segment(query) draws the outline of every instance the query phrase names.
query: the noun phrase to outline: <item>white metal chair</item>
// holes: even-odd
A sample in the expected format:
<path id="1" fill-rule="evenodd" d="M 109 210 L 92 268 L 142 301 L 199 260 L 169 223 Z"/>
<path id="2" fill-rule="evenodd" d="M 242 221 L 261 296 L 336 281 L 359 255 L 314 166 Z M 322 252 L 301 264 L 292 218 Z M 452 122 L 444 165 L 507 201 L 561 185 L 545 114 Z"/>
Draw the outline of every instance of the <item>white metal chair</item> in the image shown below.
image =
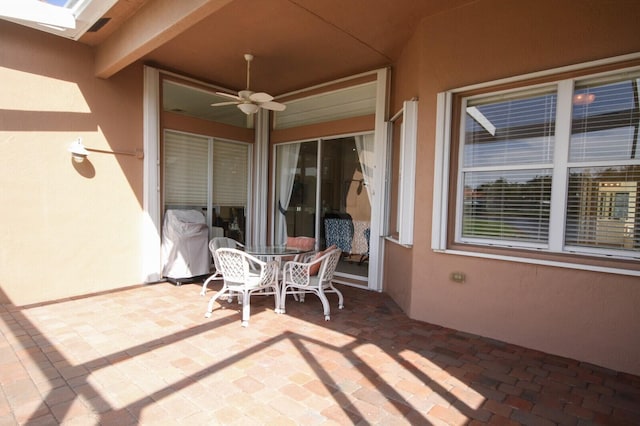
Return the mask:
<path id="1" fill-rule="evenodd" d="M 280 312 L 285 313 L 286 296 L 290 294 L 299 296 L 301 302 L 304 302 L 304 297 L 305 293 L 314 293 L 319 297 L 322 303 L 326 321 L 330 320 L 330 307 L 329 302 L 326 296 L 327 293 L 336 293 L 339 299 L 338 304 L 339 309 L 344 308 L 344 299 L 342 294 L 339 290 L 335 288 L 332 282 L 335 271 L 341 256 L 341 249 L 332 247 L 323 252 L 317 253 L 316 257 L 306 262 L 288 261 L 284 266 L 280 302 L 281 300 Z"/>
<path id="2" fill-rule="evenodd" d="M 248 326 L 250 311 L 250 295 L 258 291 L 262 295 L 275 295 L 275 312 L 280 314 L 280 291 L 278 279 L 278 263 L 274 261 L 264 262 L 245 252 L 231 248 L 221 248 L 216 251 L 223 278 L 223 287 L 210 299 L 205 317 L 211 317 L 215 301 L 222 296 L 230 292 L 237 293 L 242 304 L 242 320 L 241 325 L 244 327 Z"/>
<path id="3" fill-rule="evenodd" d="M 206 293 L 207 287 L 210 282 L 214 280 L 223 280 L 222 274 L 216 254 L 216 250 L 220 248 L 241 248 L 245 246 L 237 241 L 231 238 L 223 237 L 215 237 L 210 240 L 209 245 L 209 249 L 211 253 L 214 263 L 215 269 L 215 273 L 206 279 L 203 284 L 200 295 L 204 296 Z"/>

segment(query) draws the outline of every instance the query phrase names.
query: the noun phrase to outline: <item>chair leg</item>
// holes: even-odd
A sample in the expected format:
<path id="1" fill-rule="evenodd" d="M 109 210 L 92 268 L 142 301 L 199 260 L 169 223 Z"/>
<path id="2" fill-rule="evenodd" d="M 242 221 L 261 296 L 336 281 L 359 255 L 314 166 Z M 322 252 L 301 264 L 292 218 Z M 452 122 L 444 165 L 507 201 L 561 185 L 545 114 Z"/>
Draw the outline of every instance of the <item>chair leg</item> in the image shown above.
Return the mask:
<path id="1" fill-rule="evenodd" d="M 280 304 L 279 313 L 283 314 L 286 313 L 285 305 L 286 297 L 287 286 L 283 284 L 281 291 L 281 294 L 279 300 Z"/>
<path id="2" fill-rule="evenodd" d="M 221 296 L 228 291 L 228 287 L 224 284 L 222 289 L 215 294 L 209 301 L 207 309 L 207 311 L 205 314 L 205 318 L 210 318 L 213 310 L 213 306 L 216 300 Z"/>
<path id="3" fill-rule="evenodd" d="M 204 296 L 206 293 L 208 287 L 207 287 L 210 282 L 217 279 L 221 279 L 221 277 L 219 276 L 217 276 L 217 272 L 206 279 L 203 284 L 200 294 L 202 296 Z"/>
<path id="4" fill-rule="evenodd" d="M 273 287 L 274 291 L 275 307 L 274 311 L 278 314 L 283 313 L 281 306 L 282 305 L 281 298 L 281 294 L 280 289 L 278 284 L 276 282 Z"/>
<path id="5" fill-rule="evenodd" d="M 249 324 L 250 310 L 250 293 L 246 291 L 242 293 L 242 317 L 241 326 L 246 328 Z"/>
<path id="6" fill-rule="evenodd" d="M 344 308 L 344 299 L 343 295 L 340 290 L 339 290 L 333 286 L 333 283 L 329 283 L 330 290 L 328 291 L 333 292 L 335 292 L 338 296 L 339 300 L 338 305 L 339 310 Z"/>
<path id="7" fill-rule="evenodd" d="M 320 290 L 316 292 L 322 303 L 325 318 L 325 322 L 330 320 L 330 306 L 327 298 L 321 288 Z"/>

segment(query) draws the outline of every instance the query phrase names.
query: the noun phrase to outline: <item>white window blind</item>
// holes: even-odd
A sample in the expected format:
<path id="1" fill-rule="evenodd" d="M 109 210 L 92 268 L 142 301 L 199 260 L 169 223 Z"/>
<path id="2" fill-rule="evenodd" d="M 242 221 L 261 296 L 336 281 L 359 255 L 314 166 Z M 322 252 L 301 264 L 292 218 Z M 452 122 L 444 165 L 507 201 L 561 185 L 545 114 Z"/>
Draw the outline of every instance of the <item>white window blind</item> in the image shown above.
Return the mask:
<path id="1" fill-rule="evenodd" d="M 209 193 L 214 206 L 247 206 L 249 171 L 248 166 L 249 148 L 247 144 L 225 141 L 202 136 L 171 131 L 165 131 L 164 150 L 164 189 L 165 205 L 170 205 L 184 207 L 207 207 Z M 209 151 L 213 151 L 211 164 Z"/>
<path id="2" fill-rule="evenodd" d="M 213 191 L 212 196 L 214 205 L 221 206 L 245 206 L 247 202 L 247 194 L 249 170 L 248 169 L 248 145 L 230 142 L 215 140 L 214 144 L 213 167 Z"/>
<path id="3" fill-rule="evenodd" d="M 588 80 L 577 84 L 573 98 L 572 127 L 569 156 L 569 160 L 573 162 L 583 161 L 626 160 L 640 159 L 640 154 L 638 144 L 638 98 L 640 94 L 638 87 L 640 79 L 635 78 L 619 81 L 605 82 L 596 80 L 592 82 Z"/>
<path id="4" fill-rule="evenodd" d="M 569 148 L 569 174 L 565 244 L 572 246 L 640 251 L 640 200 L 638 196 L 640 177 L 640 155 L 638 151 L 640 119 L 639 98 L 639 76 L 622 75 L 616 78 L 587 80 L 577 83 L 573 97 L 571 136 Z"/>
<path id="5" fill-rule="evenodd" d="M 456 241 L 465 243 L 525 247 L 558 252 L 569 252 L 593 255 L 638 257 L 640 253 L 640 80 L 640 71 L 635 70 L 559 82 L 544 87 L 526 88 L 510 92 L 485 94 L 462 98 L 460 148 L 458 163 L 456 218 Z"/>
<path id="6" fill-rule="evenodd" d="M 209 143 L 208 138 L 170 131 L 166 131 L 164 135 L 164 177 L 163 175 L 165 205 L 194 206 L 207 206 L 208 175 L 208 155 Z"/>
<path id="7" fill-rule="evenodd" d="M 462 240 L 472 241 L 477 238 L 540 243 L 544 244 L 548 241 L 552 167 L 555 139 L 556 94 L 553 87 L 542 90 L 519 92 L 508 95 L 476 98 L 468 101 L 464 118 L 464 143 L 460 177 L 463 184 L 461 194 L 462 201 L 461 218 L 458 234 Z"/>

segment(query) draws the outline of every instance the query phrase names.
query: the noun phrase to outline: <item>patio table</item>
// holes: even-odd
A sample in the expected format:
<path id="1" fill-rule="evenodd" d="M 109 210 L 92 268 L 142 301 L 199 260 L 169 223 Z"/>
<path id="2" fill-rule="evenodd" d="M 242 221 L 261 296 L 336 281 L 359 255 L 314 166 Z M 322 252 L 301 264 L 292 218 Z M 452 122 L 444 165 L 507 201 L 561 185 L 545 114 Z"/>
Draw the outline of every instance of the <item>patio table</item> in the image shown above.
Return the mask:
<path id="1" fill-rule="evenodd" d="M 305 253 L 313 251 L 314 250 L 308 250 L 292 247 L 263 245 L 265 246 L 245 246 L 244 251 L 254 256 L 259 257 L 265 257 L 272 258 L 278 260 L 283 257 L 292 256 L 296 256 Z"/>
<path id="2" fill-rule="evenodd" d="M 281 270 L 283 260 L 298 260 L 300 255 L 306 253 L 313 252 L 313 250 L 285 246 L 271 245 L 262 245 L 258 246 L 245 246 L 244 251 L 264 261 L 276 260 Z"/>

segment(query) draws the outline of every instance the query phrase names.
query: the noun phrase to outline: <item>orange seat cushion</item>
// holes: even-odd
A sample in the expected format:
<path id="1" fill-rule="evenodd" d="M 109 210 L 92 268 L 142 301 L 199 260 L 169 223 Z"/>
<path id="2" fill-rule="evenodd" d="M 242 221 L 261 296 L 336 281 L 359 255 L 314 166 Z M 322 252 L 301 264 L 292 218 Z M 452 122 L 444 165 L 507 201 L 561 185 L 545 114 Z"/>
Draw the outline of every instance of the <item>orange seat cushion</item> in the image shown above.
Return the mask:
<path id="1" fill-rule="evenodd" d="M 317 253 L 311 260 L 311 262 L 312 262 L 318 259 L 333 250 L 337 248 L 337 246 L 336 245 L 332 245 L 324 250 Z M 309 270 L 309 275 L 313 276 L 318 275 L 321 266 L 321 262 L 312 265 L 311 266 Z"/>

